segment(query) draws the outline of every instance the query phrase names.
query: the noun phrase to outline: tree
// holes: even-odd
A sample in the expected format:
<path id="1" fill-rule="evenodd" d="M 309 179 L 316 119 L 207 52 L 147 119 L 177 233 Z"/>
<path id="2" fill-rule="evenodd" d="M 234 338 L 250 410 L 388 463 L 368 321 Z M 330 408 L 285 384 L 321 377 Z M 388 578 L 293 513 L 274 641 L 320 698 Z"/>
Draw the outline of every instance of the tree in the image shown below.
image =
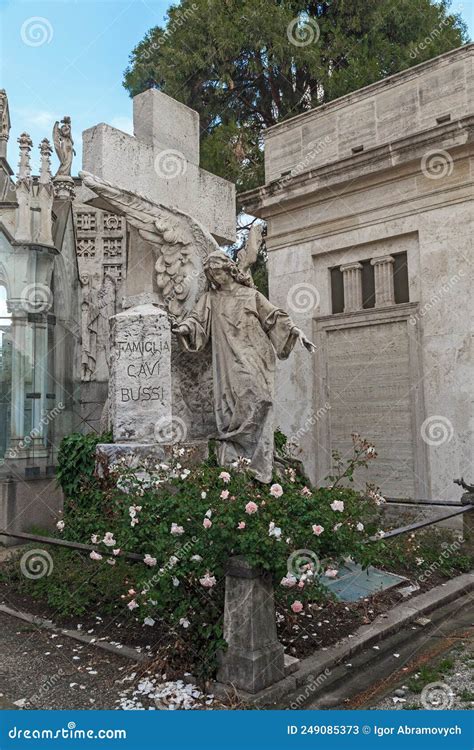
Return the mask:
<path id="1" fill-rule="evenodd" d="M 262 133 L 270 126 L 461 45 L 467 40 L 466 28 L 459 15 L 449 13 L 450 0 L 330 0 L 323 2 L 292 0 L 182 0 L 169 9 L 165 28 L 153 27 L 133 51 L 123 84 L 132 97 L 153 85 L 198 111 L 201 118 L 201 163 L 203 167 L 236 183 L 239 191 L 264 183 Z"/>

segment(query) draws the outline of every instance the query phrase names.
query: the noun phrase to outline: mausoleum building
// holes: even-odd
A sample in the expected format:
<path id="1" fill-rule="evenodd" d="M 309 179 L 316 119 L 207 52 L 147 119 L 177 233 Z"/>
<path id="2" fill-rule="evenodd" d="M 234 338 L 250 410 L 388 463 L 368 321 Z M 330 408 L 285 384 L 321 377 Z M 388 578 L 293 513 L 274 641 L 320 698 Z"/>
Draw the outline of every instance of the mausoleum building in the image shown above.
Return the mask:
<path id="1" fill-rule="evenodd" d="M 461 491 L 451 481 L 463 474 L 472 477 L 472 383 L 472 274 L 474 130 L 474 45 L 469 44 L 274 126 L 265 132 L 265 185 L 243 196 L 246 210 L 268 222 L 267 249 L 271 301 L 286 309 L 319 347 L 311 362 L 303 351 L 279 367 L 276 402 L 279 427 L 293 440 L 313 479 L 318 484 L 330 473 L 332 450 L 349 456 L 353 430 L 373 441 L 379 454 L 367 475 L 388 497 L 456 501 Z"/>

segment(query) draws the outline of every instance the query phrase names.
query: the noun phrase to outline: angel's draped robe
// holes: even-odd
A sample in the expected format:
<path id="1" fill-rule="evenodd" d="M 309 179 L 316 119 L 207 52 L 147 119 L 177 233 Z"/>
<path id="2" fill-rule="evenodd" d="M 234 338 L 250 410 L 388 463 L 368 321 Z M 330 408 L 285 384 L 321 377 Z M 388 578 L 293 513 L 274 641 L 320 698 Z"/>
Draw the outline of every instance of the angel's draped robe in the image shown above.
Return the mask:
<path id="1" fill-rule="evenodd" d="M 274 421 L 273 416 L 275 357 L 286 359 L 292 350 L 298 337 L 298 331 L 286 312 L 274 306 L 256 289 L 237 284 L 228 290 L 210 290 L 202 296 L 189 316 L 179 322 L 189 327 L 189 331 L 178 335 L 187 350 L 197 352 L 203 349 L 211 337 L 212 344 L 214 397 L 220 465 L 229 465 L 241 456 L 250 460 L 250 468 L 261 482 L 270 482 L 272 477 L 274 438 Z"/>

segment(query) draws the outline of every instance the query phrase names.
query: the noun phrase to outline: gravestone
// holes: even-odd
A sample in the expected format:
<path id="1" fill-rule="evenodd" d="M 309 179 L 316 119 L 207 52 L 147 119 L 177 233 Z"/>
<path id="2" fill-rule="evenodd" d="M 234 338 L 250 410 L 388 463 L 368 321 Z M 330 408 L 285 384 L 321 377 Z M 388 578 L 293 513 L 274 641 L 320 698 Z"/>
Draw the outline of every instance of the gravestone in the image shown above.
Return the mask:
<path id="1" fill-rule="evenodd" d="M 156 439 L 161 443 L 167 426 L 171 425 L 171 334 L 167 313 L 149 304 L 134 307 L 111 318 L 111 345 L 110 412 L 114 439 L 120 442 L 138 441 L 152 442 Z M 160 434 L 160 425 L 164 428 Z"/>

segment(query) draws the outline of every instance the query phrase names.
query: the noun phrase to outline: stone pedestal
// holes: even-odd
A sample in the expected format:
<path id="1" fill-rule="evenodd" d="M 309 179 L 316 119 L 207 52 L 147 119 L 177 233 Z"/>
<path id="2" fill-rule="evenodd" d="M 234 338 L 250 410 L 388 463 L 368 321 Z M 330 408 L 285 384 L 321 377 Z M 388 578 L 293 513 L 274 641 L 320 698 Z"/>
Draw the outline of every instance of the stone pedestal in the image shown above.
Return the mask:
<path id="1" fill-rule="evenodd" d="M 474 559 L 474 510 L 471 510 L 464 513 L 462 517 L 463 519 L 463 536 L 464 540 L 463 551 L 464 553 Z M 467 491 L 461 498 L 461 503 L 465 505 L 474 505 L 474 492 Z"/>
<path id="2" fill-rule="evenodd" d="M 154 464 L 168 461 L 172 458 L 173 445 L 153 443 L 99 443 L 96 447 L 96 472 L 99 477 L 103 477 L 112 466 L 122 460 L 130 468 L 146 466 L 147 462 Z M 190 443 L 181 443 L 180 446 L 186 451 L 181 461 L 188 467 L 201 463 L 209 458 L 208 441 L 194 441 Z"/>
<path id="3" fill-rule="evenodd" d="M 226 578 L 224 621 L 224 637 L 228 645 L 226 652 L 221 655 L 217 679 L 222 683 L 229 683 L 250 693 L 255 693 L 284 678 L 285 674 L 284 649 L 277 638 L 273 590 L 271 578 L 251 566 L 242 557 L 232 557 L 229 562 Z"/>

